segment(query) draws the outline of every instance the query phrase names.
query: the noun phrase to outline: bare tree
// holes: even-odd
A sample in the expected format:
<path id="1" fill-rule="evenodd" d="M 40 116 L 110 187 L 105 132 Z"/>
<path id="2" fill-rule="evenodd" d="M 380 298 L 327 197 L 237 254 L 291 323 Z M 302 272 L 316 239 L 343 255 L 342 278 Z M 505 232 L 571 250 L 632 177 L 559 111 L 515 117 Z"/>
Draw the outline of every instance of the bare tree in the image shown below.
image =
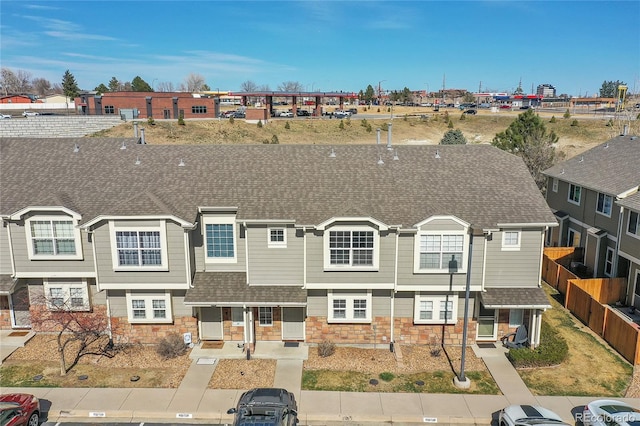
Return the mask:
<path id="1" fill-rule="evenodd" d="M 0 83 L 2 87 L 2 91 L 5 95 L 12 94 L 21 94 L 28 93 L 32 90 L 31 81 L 31 73 L 22 70 L 14 71 L 8 68 L 2 68 L 0 74 Z"/>
<path id="2" fill-rule="evenodd" d="M 181 86 L 181 90 L 189 92 L 195 92 L 203 90 L 203 86 L 205 85 L 205 77 L 200 74 L 195 73 L 191 73 L 185 78 L 184 82 Z"/>
<path id="3" fill-rule="evenodd" d="M 290 81 L 286 81 L 284 82 L 278 86 L 278 90 L 280 91 L 289 92 L 298 92 L 302 91 L 303 87 L 301 83 L 299 82 Z"/>
<path id="4" fill-rule="evenodd" d="M 51 83 L 47 80 L 43 78 L 35 78 L 32 82 L 32 84 L 36 94 L 40 97 L 44 97 L 51 92 Z"/>
<path id="5" fill-rule="evenodd" d="M 253 92 L 258 90 L 258 85 L 254 82 L 250 80 L 246 80 L 248 81 L 243 82 L 240 86 L 241 91 L 246 92 Z"/>
<path id="6" fill-rule="evenodd" d="M 260 91 L 268 92 L 271 91 L 270 86 L 267 84 L 263 84 L 265 85 L 261 85 L 258 89 Z"/>
<path id="7" fill-rule="evenodd" d="M 31 322 L 33 327 L 41 331 L 54 333 L 57 342 L 61 375 L 66 375 L 79 361 L 84 356 L 91 355 L 111 357 L 115 356 L 117 349 L 114 345 L 109 333 L 113 334 L 105 309 L 97 309 L 89 310 L 86 299 L 71 294 L 67 297 L 63 297 L 60 293 L 56 293 L 32 298 L 31 312 Z"/>
<path id="8" fill-rule="evenodd" d="M 173 84 L 172 82 L 160 82 L 156 84 L 155 89 L 156 92 L 174 92 L 176 89 Z"/>

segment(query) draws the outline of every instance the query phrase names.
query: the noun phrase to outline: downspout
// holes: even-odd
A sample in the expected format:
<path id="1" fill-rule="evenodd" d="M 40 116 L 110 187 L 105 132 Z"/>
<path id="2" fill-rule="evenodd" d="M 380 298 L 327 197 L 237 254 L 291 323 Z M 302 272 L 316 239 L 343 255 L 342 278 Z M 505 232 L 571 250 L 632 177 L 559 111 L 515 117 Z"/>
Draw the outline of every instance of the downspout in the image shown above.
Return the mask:
<path id="1" fill-rule="evenodd" d="M 306 289 L 307 279 L 307 247 L 306 226 L 302 226 L 303 234 L 303 289 Z"/>
<path id="2" fill-rule="evenodd" d="M 243 222 L 242 225 L 244 227 L 245 233 L 245 264 L 246 282 L 248 286 L 250 282 L 249 267 L 249 257 L 248 236 L 248 231 L 247 227 L 246 222 Z"/>
<path id="3" fill-rule="evenodd" d="M 399 229 L 396 229 L 395 248 L 394 278 L 394 286 L 393 290 L 391 294 L 390 303 L 390 314 L 391 318 L 390 325 L 390 343 L 393 349 L 394 342 L 394 338 L 395 308 L 395 294 L 397 290 L 398 276 L 398 259 L 399 237 Z"/>
<path id="4" fill-rule="evenodd" d="M 545 235 L 548 230 L 548 226 L 545 226 L 545 228 L 542 232 L 540 256 L 539 270 L 539 274 L 538 274 L 541 279 L 542 276 L 542 270 L 544 254 L 545 242 L 544 244 L 545 236 Z M 541 283 L 542 279 L 538 280 L 538 285 L 539 289 L 542 285 Z"/>
<path id="5" fill-rule="evenodd" d="M 190 254 L 189 245 L 189 234 L 188 236 L 189 229 L 184 229 L 183 238 L 184 241 L 185 259 L 186 282 L 188 283 L 190 288 L 194 288 L 193 281 L 192 283 L 191 276 Z"/>
<path id="6" fill-rule="evenodd" d="M 15 277 L 16 273 L 15 262 L 13 250 L 13 243 L 11 233 L 11 228 L 10 223 L 5 221 L 4 223 L 7 225 L 7 233 L 9 245 L 9 249 L 11 264 L 12 273 L 12 277 Z"/>
<path id="7" fill-rule="evenodd" d="M 488 241 L 488 237 L 492 235 L 492 231 L 488 231 L 488 232 L 485 236 L 483 246 L 483 258 L 482 265 L 481 286 L 481 291 L 483 292 L 485 291 L 486 273 L 487 250 Z"/>
<path id="8" fill-rule="evenodd" d="M 95 279 L 96 287 L 98 292 L 102 291 L 100 288 L 100 284 L 96 252 L 96 248 L 95 235 L 94 231 L 89 228 L 86 228 L 87 236 L 91 235 L 91 246 L 92 250 L 95 273 Z M 112 331 L 112 318 L 110 306 L 110 299 L 106 293 L 105 295 L 106 304 L 107 322 L 107 329 L 110 343 L 113 338 Z M 107 293 L 109 291 L 103 290 Z"/>
<path id="9" fill-rule="evenodd" d="M 619 215 L 618 224 L 616 243 L 613 262 L 612 273 L 612 277 L 616 277 L 618 270 L 618 256 L 620 248 L 620 244 L 622 233 L 623 218 L 624 212 L 624 207 L 620 205 L 620 211 Z"/>

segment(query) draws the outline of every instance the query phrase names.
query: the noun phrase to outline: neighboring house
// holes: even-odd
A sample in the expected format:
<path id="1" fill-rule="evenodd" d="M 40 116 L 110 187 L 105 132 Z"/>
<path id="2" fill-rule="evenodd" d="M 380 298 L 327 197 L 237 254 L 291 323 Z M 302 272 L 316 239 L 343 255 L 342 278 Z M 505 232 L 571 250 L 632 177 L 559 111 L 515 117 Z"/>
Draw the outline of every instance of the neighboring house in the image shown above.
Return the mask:
<path id="1" fill-rule="evenodd" d="M 169 332 L 192 333 L 193 339 L 236 341 L 252 344 L 264 340 L 318 342 L 325 340 L 347 344 L 462 343 L 466 285 L 470 287 L 468 341 L 492 341 L 526 323 L 531 344 L 539 344 L 541 313 L 551 306 L 539 283 L 545 230 L 558 224 L 521 159 L 488 145 L 400 146 L 394 152 L 377 145 L 324 146 L 314 145 L 140 145 L 136 139 L 6 139 L 0 139 L 1 213 L 0 293 L 13 327 L 29 327 L 29 307 L 45 298 L 51 304 L 66 302 L 74 310 L 105 310 L 114 329 L 137 341 L 152 342 Z"/>
<path id="2" fill-rule="evenodd" d="M 628 295 L 629 304 L 633 293 L 633 285 L 636 279 L 633 265 L 637 268 L 640 251 L 637 240 L 639 232 L 629 222 L 629 217 L 637 219 L 637 214 L 629 209 L 638 209 L 637 193 L 640 186 L 640 140 L 635 136 L 623 135 L 614 138 L 566 161 L 560 163 L 543 172 L 548 176 L 547 202 L 554 211 L 560 225 L 547 233 L 547 245 L 554 246 L 582 247 L 584 252 L 583 265 L 574 265 L 584 275 L 595 277 L 625 277 L 629 280 Z M 640 300 L 636 299 L 636 303 L 640 306 Z"/>
<path id="3" fill-rule="evenodd" d="M 5 96 L 0 96 L 0 103 L 5 104 L 5 103 L 14 104 L 29 104 L 34 102 L 34 98 L 31 97 L 26 95 L 3 95 Z"/>
<path id="4" fill-rule="evenodd" d="M 627 304 L 640 310 L 640 191 L 636 193 L 621 200 L 618 203 L 623 210 L 621 231 L 620 236 L 620 241 L 618 249 L 618 256 L 622 259 L 624 263 L 628 263 L 628 269 Z"/>
<path id="5" fill-rule="evenodd" d="M 60 94 L 51 94 L 53 95 L 48 95 L 42 99 L 41 100 L 42 102 L 47 103 L 58 103 L 62 104 L 67 103 L 67 104 L 72 102 L 70 98 L 64 95 Z"/>

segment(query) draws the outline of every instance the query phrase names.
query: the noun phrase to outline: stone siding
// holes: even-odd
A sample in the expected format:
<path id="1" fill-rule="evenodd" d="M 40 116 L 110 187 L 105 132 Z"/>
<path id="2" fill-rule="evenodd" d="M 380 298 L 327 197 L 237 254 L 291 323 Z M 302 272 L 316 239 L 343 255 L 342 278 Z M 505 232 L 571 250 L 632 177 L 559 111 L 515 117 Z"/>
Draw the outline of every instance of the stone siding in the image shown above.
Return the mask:
<path id="1" fill-rule="evenodd" d="M 118 318 L 112 317 L 111 322 L 114 333 L 124 336 L 124 340 L 130 343 L 153 344 L 157 344 L 159 340 L 172 333 L 176 333 L 181 335 L 184 333 L 190 332 L 192 336 L 192 342 L 197 343 L 198 335 L 197 319 L 189 315 L 184 317 L 175 317 L 173 323 L 169 324 L 131 324 L 126 317 Z"/>
<path id="2" fill-rule="evenodd" d="M 72 115 L 70 116 L 41 116 L 22 118 L 5 119 L 0 121 L 0 137 L 6 138 L 10 137 L 25 138 L 58 138 L 81 137 L 87 136 L 103 130 L 109 129 L 124 122 L 119 116 L 84 116 Z M 135 137 L 132 131 L 131 137 Z"/>

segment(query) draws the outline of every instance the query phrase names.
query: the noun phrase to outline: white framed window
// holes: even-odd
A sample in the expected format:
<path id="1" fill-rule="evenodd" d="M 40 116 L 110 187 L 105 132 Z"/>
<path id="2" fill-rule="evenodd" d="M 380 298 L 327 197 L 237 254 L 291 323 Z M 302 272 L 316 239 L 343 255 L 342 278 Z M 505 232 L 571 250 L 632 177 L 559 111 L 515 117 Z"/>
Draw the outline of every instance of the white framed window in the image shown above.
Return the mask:
<path id="1" fill-rule="evenodd" d="M 53 310 L 78 311 L 90 311 L 90 304 L 88 292 L 87 282 L 83 280 L 73 281 L 66 281 L 54 279 L 44 279 L 43 284 L 45 299 L 48 309 Z"/>
<path id="2" fill-rule="evenodd" d="M 640 235 L 640 213 L 629 210 L 629 219 L 627 229 L 627 233 L 633 236 L 635 236 L 639 237 Z"/>
<path id="3" fill-rule="evenodd" d="M 581 234 L 577 231 L 571 228 L 568 229 L 567 240 L 567 247 L 578 247 L 580 246 Z"/>
<path id="4" fill-rule="evenodd" d="M 239 307 L 231 307 L 232 326 L 244 326 L 244 317 L 243 308 Z"/>
<path id="5" fill-rule="evenodd" d="M 205 261 L 209 263 L 237 263 L 237 228 L 235 220 L 235 216 L 207 216 L 203 217 Z"/>
<path id="6" fill-rule="evenodd" d="M 510 309 L 509 312 L 509 327 L 511 328 L 515 328 L 523 324 L 523 318 L 524 310 L 520 309 Z"/>
<path id="7" fill-rule="evenodd" d="M 609 247 L 607 247 L 606 252 L 604 268 L 604 275 L 608 277 L 611 277 L 613 272 L 614 256 L 615 252 L 613 248 Z"/>
<path id="8" fill-rule="evenodd" d="M 114 270 L 166 270 L 168 266 L 167 251 L 166 228 L 164 221 L 160 221 L 157 225 L 151 226 L 129 227 L 122 227 L 111 221 L 110 226 L 113 266 Z"/>
<path id="9" fill-rule="evenodd" d="M 379 236 L 378 231 L 370 227 L 364 226 L 340 227 L 333 227 L 325 231 L 324 236 L 324 245 L 325 249 L 324 264 L 325 270 L 377 270 L 379 262 Z"/>
<path id="10" fill-rule="evenodd" d="M 612 204 L 613 202 L 612 196 L 602 193 L 598 193 L 598 198 L 596 207 L 596 211 L 604 216 L 611 217 Z"/>
<path id="11" fill-rule="evenodd" d="M 502 236 L 502 251 L 516 251 L 520 250 L 521 240 L 521 231 L 503 231 Z"/>
<path id="12" fill-rule="evenodd" d="M 172 315 L 171 296 L 169 292 L 159 293 L 139 292 L 127 291 L 126 296 L 128 319 L 130 323 L 168 323 L 172 322 Z"/>
<path id="13" fill-rule="evenodd" d="M 282 227 L 267 227 L 268 248 L 286 248 L 287 244 L 287 239 L 286 228 Z"/>
<path id="14" fill-rule="evenodd" d="M 76 227 L 77 221 L 71 218 L 63 216 L 36 216 L 26 220 L 25 225 L 27 240 L 28 255 L 30 260 L 78 260 L 82 259 L 81 241 L 80 230 Z"/>
<path id="15" fill-rule="evenodd" d="M 449 232 L 445 233 L 429 232 L 421 232 L 416 235 L 414 253 L 414 273 L 450 273 L 450 266 L 454 260 L 456 267 L 456 272 L 465 274 L 467 265 L 465 261 L 468 250 L 468 235 L 464 232 Z"/>
<path id="16" fill-rule="evenodd" d="M 258 308 L 259 324 L 261 326 L 272 326 L 273 324 L 273 308 L 271 307 L 260 307 Z"/>
<path id="17" fill-rule="evenodd" d="M 425 295 L 416 293 L 414 301 L 414 323 L 419 324 L 453 324 L 457 323 L 457 314 L 458 296 L 454 294 Z"/>
<path id="18" fill-rule="evenodd" d="M 555 193 L 559 192 L 558 191 L 558 180 L 557 178 L 553 178 L 552 183 L 552 191 Z"/>
<path id="19" fill-rule="evenodd" d="M 581 187 L 574 184 L 570 184 L 569 186 L 568 195 L 568 201 L 571 203 L 575 204 L 580 205 L 581 197 Z"/>
<path id="20" fill-rule="evenodd" d="M 333 323 L 367 323 L 371 322 L 372 302 L 371 291 L 365 293 L 355 294 L 337 293 L 329 292 L 328 297 L 328 322 Z"/>

